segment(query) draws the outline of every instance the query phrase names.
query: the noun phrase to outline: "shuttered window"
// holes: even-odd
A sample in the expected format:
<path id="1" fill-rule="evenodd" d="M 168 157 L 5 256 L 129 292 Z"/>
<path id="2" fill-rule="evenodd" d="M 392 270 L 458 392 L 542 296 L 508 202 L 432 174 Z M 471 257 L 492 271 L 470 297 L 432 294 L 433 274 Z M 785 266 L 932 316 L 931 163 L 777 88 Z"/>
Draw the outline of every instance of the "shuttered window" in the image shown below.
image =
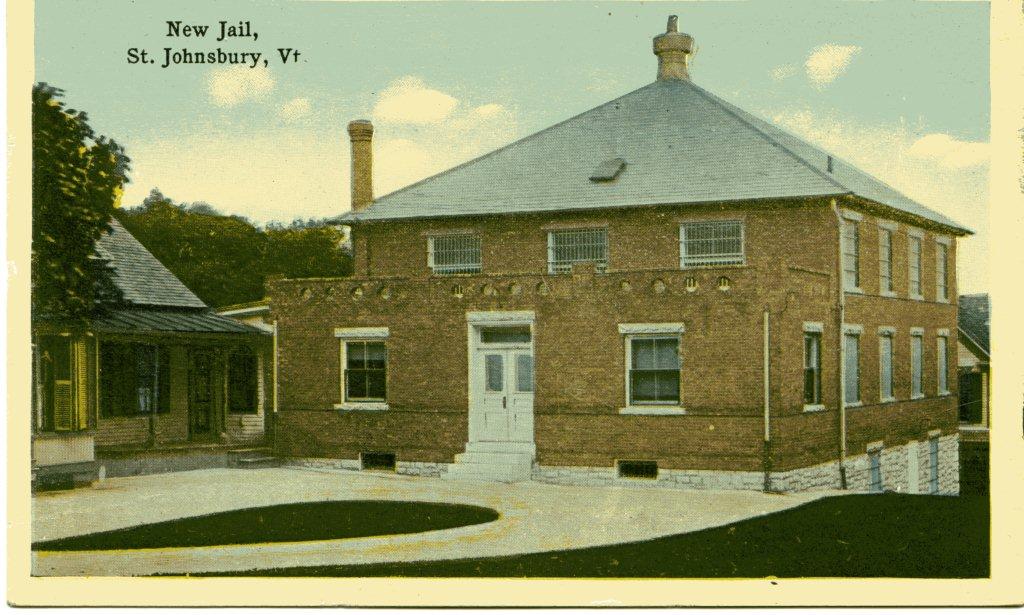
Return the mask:
<path id="1" fill-rule="evenodd" d="M 103 342 L 100 346 L 99 368 L 100 374 L 100 413 L 103 418 L 165 412 L 170 412 L 170 351 L 165 347 L 131 343 Z"/>

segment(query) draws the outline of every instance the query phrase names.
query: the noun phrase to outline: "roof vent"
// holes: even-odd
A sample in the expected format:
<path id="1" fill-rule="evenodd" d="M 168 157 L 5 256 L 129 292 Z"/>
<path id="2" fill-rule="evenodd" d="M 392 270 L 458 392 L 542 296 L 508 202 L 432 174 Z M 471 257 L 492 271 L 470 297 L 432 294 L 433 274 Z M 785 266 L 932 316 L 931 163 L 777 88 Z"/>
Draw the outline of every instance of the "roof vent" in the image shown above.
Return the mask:
<path id="1" fill-rule="evenodd" d="M 625 167 L 625 161 L 621 158 L 614 158 L 600 163 L 591 174 L 589 179 L 596 183 L 601 183 L 610 182 L 616 179 Z"/>
<path id="2" fill-rule="evenodd" d="M 827 155 L 827 172 L 829 173 L 833 173 L 833 159 L 831 155 Z"/>

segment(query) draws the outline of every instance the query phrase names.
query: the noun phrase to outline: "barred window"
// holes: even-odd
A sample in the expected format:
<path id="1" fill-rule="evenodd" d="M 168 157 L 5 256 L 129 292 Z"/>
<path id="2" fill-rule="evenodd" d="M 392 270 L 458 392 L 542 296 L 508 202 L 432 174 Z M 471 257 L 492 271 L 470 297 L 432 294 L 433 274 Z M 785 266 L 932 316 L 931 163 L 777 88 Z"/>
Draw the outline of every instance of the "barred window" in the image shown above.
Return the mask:
<path id="1" fill-rule="evenodd" d="M 853 220 L 844 220 L 843 235 L 843 270 L 844 288 L 848 290 L 860 288 L 859 251 L 859 231 L 857 222 Z"/>
<path id="2" fill-rule="evenodd" d="M 606 271 L 608 259 L 608 248 L 607 229 L 588 229 L 553 231 L 549 232 L 548 239 L 548 267 L 549 273 L 569 273 L 574 263 L 593 262 L 597 271 Z"/>
<path id="3" fill-rule="evenodd" d="M 744 231 L 742 221 L 711 221 L 684 223 L 680 226 L 680 268 L 704 267 L 727 265 L 744 265 Z"/>
<path id="4" fill-rule="evenodd" d="M 948 300 L 948 281 L 947 270 L 948 246 L 943 243 L 936 243 L 936 270 L 937 292 L 937 299 L 941 301 Z"/>
<path id="5" fill-rule="evenodd" d="M 922 382 L 922 363 L 923 335 L 915 333 L 911 337 L 911 380 L 912 388 L 911 393 L 914 398 L 923 397 Z"/>
<path id="6" fill-rule="evenodd" d="M 345 383 L 345 401 L 385 401 L 386 395 L 386 351 L 384 342 L 358 341 L 346 342 Z"/>
<path id="7" fill-rule="evenodd" d="M 893 391 L 893 337 L 892 333 L 884 333 L 879 336 L 880 360 L 880 390 L 879 392 L 881 401 L 889 401 L 894 398 Z"/>
<path id="8" fill-rule="evenodd" d="M 669 337 L 642 337 L 630 338 L 629 377 L 629 404 L 678 404 L 680 400 L 680 375 L 679 336 Z"/>
<path id="9" fill-rule="evenodd" d="M 471 235 L 447 235 L 428 238 L 428 263 L 432 271 L 437 274 L 476 273 L 482 271 L 481 246 L 481 238 Z"/>
<path id="10" fill-rule="evenodd" d="M 937 337 L 937 393 L 940 395 L 949 393 L 948 388 L 948 339 L 944 336 Z"/>
<path id="11" fill-rule="evenodd" d="M 880 291 L 884 293 L 893 291 L 892 278 L 892 231 L 887 229 L 880 229 L 879 234 L 879 239 Z"/>
<path id="12" fill-rule="evenodd" d="M 844 370 L 845 374 L 844 389 L 844 402 L 848 405 L 860 402 L 859 352 L 859 346 L 860 336 L 855 333 L 846 333 L 844 336 L 844 355 L 845 359 Z"/>
<path id="13" fill-rule="evenodd" d="M 922 294 L 921 277 L 921 268 L 922 258 L 921 256 L 922 242 L 920 237 L 910 236 L 909 239 L 908 258 L 909 268 L 909 294 L 913 297 L 919 298 Z"/>
<path id="14" fill-rule="evenodd" d="M 805 332 L 804 337 L 804 405 L 815 405 L 821 403 L 821 333 L 815 332 Z"/>

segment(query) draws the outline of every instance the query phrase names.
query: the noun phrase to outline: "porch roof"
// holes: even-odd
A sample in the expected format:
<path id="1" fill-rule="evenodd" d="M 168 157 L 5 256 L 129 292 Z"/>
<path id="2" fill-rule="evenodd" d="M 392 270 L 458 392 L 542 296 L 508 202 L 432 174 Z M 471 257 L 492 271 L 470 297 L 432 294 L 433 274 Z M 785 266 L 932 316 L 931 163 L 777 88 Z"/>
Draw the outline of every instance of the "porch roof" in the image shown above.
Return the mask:
<path id="1" fill-rule="evenodd" d="M 93 329 L 98 332 L 117 333 L 160 333 L 164 332 L 183 333 L 201 333 L 265 335 L 264 331 L 226 316 L 222 316 L 208 310 L 180 310 L 153 308 L 119 308 L 106 311 L 92 320 Z"/>

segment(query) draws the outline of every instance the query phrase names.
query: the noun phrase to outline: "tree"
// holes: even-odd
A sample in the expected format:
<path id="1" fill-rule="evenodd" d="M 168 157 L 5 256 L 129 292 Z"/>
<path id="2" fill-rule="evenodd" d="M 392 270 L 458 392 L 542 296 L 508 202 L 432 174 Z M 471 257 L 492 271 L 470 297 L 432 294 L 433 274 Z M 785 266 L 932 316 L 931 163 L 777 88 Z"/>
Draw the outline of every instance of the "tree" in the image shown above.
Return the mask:
<path id="1" fill-rule="evenodd" d="M 128 177 L 129 159 L 117 143 L 93 132 L 85 112 L 66 108 L 62 101 L 63 91 L 44 83 L 37 83 L 32 90 L 32 244 L 31 269 L 33 314 L 84 321 L 100 304 L 118 300 L 121 296 L 105 263 L 95 258 L 95 243 L 109 227 L 114 209 Z"/>

